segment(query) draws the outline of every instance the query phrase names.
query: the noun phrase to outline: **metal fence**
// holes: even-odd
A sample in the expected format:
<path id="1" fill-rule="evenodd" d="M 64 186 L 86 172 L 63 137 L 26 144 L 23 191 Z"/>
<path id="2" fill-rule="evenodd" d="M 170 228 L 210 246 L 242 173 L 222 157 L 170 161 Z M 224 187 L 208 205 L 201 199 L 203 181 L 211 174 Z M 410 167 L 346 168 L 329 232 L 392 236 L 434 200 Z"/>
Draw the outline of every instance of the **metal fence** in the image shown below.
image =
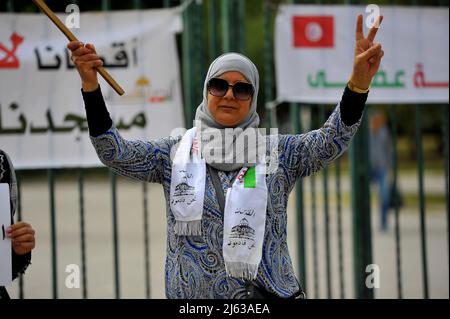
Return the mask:
<path id="1" fill-rule="evenodd" d="M 377 262 L 373 255 L 373 249 L 379 239 L 386 240 L 376 234 L 376 226 L 372 224 L 374 217 L 368 156 L 369 144 L 368 120 L 366 115 L 360 129 L 353 141 L 348 154 L 317 175 L 298 181 L 292 199 L 296 204 L 289 208 L 295 223 L 290 237 L 294 247 L 290 247 L 296 266 L 297 275 L 307 291 L 310 298 L 366 298 L 383 297 L 365 284 L 368 273 L 366 267 Z M 287 131 L 296 134 L 317 128 L 324 121 L 331 105 L 309 105 L 294 103 L 279 109 L 264 109 L 265 102 L 274 100 L 273 43 L 273 21 L 278 1 L 209 0 L 205 1 L 174 1 L 166 0 L 160 3 L 164 6 L 186 5 L 183 15 L 184 26 L 179 42 L 182 71 L 185 118 L 187 127 L 191 125 L 196 107 L 201 98 L 201 88 L 208 64 L 221 52 L 235 51 L 250 55 L 247 40 L 251 37 L 261 37 L 261 34 L 250 34 L 247 27 L 249 11 L 256 11 L 260 14 L 263 48 L 262 56 L 256 59 L 261 61 L 262 94 L 260 110 L 268 127 L 285 126 Z M 79 260 L 81 267 L 81 298 L 90 298 L 89 281 L 99 274 L 89 269 L 87 248 L 90 244 L 86 236 L 88 224 L 86 219 L 87 211 L 85 203 L 87 183 L 85 174 L 109 174 L 109 191 L 103 190 L 101 201 L 106 200 L 108 191 L 111 198 L 111 245 L 104 245 L 105 249 L 112 249 L 112 298 L 123 298 L 123 276 L 134 270 L 120 267 L 121 242 L 126 240 L 120 236 L 118 193 L 118 180 L 123 180 L 103 169 L 88 171 L 81 169 L 61 170 L 49 169 L 45 171 L 19 171 L 20 203 L 27 195 L 22 186 L 34 178 L 47 178 L 48 193 L 50 260 L 48 264 L 51 270 L 51 298 L 59 298 L 61 283 L 59 252 L 65 249 L 60 243 L 58 232 L 58 220 L 62 218 L 65 208 L 58 206 L 56 179 L 60 176 L 70 176 L 70 180 L 77 185 L 79 232 L 77 239 L 80 249 Z M 414 117 L 413 131 L 399 133 L 398 106 L 367 106 L 366 113 L 372 108 L 381 109 L 388 115 L 393 147 L 393 173 L 392 177 L 393 193 L 397 192 L 402 181 L 399 142 L 406 134 L 414 134 L 415 160 L 412 174 L 416 174 L 417 190 L 411 215 L 418 218 L 419 249 L 412 251 L 420 261 L 420 271 L 405 273 L 404 249 L 401 219 L 402 208 L 397 200 L 393 208 L 394 229 L 388 249 L 393 247 L 395 274 L 391 279 L 395 284 L 395 298 L 411 297 L 405 290 L 405 282 L 420 280 L 421 297 L 428 298 L 436 296 L 448 298 L 448 280 L 443 294 L 430 295 L 429 247 L 428 238 L 425 177 L 428 168 L 425 156 L 423 133 L 424 106 L 414 105 L 404 105 Z M 442 188 L 443 197 L 439 200 L 438 213 L 446 227 L 445 235 L 438 238 L 447 255 L 449 243 L 448 230 L 449 219 L 448 198 L 448 104 L 426 106 L 438 114 L 441 127 L 438 142 L 441 146 L 439 158 L 433 160 L 432 170 L 437 171 Z M 141 277 L 145 284 L 144 298 L 151 298 L 151 267 L 154 262 L 151 257 L 150 226 L 153 214 L 149 186 L 145 183 L 140 186 L 140 202 L 133 208 L 142 212 L 141 219 L 143 270 Z M 111 0 L 102 0 L 97 10 L 135 9 L 148 8 L 151 1 L 138 0 L 123 2 L 116 8 Z M 27 292 L 25 279 L 20 278 L 17 291 L 20 298 L 33 297 L 34 292 Z M 20 12 L 25 4 L 9 0 L 6 7 L 10 11 Z M 443 266 L 448 275 L 448 255 Z M 21 216 L 23 208 L 19 205 L 19 219 L 27 216 Z M 447 1 L 436 5 L 449 6 Z M 72 0 L 71 3 L 84 3 Z"/>

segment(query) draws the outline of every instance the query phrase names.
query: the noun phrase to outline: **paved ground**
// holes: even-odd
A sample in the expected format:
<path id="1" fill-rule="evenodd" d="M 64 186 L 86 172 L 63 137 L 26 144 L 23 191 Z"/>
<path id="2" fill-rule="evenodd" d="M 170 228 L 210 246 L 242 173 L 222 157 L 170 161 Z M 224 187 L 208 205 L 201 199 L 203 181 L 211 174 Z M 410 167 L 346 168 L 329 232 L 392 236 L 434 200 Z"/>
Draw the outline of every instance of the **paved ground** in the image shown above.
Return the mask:
<path id="1" fill-rule="evenodd" d="M 114 298 L 113 250 L 112 243 L 111 195 L 108 174 L 87 175 L 85 184 L 88 298 Z M 120 274 L 121 298 L 145 298 L 145 290 L 142 203 L 142 184 L 120 178 L 118 187 Z M 22 190 L 24 219 L 32 223 L 37 232 L 37 247 L 33 254 L 33 263 L 25 277 L 25 298 L 52 298 L 52 279 L 50 235 L 49 198 L 46 177 L 38 178 L 24 180 Z M 70 289 L 65 286 L 66 266 L 70 264 L 81 265 L 79 216 L 77 176 L 63 176 L 56 179 L 58 298 L 81 298 L 81 289 Z M 430 205 L 427 209 L 427 234 L 429 289 L 431 298 L 449 298 L 449 266 L 445 209 L 443 205 Z M 401 210 L 402 281 L 404 298 L 423 298 L 418 208 L 411 207 Z M 165 207 L 161 186 L 152 184 L 149 188 L 151 279 L 151 298 L 164 298 L 164 267 L 166 232 Z M 309 297 L 327 298 L 326 289 L 324 226 L 323 217 L 322 180 L 319 174 L 316 178 L 317 192 L 317 211 L 318 291 L 314 290 L 313 263 L 312 219 L 309 181 L 305 180 L 306 233 L 307 258 L 307 286 Z M 394 231 L 382 233 L 377 230 L 378 219 L 376 198 L 373 202 L 373 241 L 374 261 L 380 268 L 380 288 L 376 289 L 376 298 L 397 298 Z M 353 298 L 351 227 L 351 214 L 348 204 L 349 180 L 343 180 L 342 187 L 344 199 L 343 215 L 344 271 L 344 289 L 346 298 Z M 340 298 L 340 275 L 338 265 L 338 248 L 334 180 L 330 178 L 330 209 L 332 298 Z M 295 198 L 292 194 L 289 206 L 289 246 L 294 264 L 296 264 Z M 443 193 L 443 176 L 427 175 L 425 181 L 426 191 Z M 401 178 L 402 191 L 415 193 L 417 183 L 414 175 Z M 17 297 L 17 281 L 9 289 L 13 297 Z"/>

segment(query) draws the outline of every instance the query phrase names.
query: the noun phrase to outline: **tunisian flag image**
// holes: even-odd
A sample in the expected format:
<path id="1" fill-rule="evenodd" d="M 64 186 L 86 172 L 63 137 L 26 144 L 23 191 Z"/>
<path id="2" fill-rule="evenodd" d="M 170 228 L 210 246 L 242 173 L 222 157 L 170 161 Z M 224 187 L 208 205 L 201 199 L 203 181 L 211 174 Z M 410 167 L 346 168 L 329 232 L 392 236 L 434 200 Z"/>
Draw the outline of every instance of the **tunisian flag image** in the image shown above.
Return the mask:
<path id="1" fill-rule="evenodd" d="M 293 16 L 293 46 L 296 48 L 334 48 L 334 16 Z"/>

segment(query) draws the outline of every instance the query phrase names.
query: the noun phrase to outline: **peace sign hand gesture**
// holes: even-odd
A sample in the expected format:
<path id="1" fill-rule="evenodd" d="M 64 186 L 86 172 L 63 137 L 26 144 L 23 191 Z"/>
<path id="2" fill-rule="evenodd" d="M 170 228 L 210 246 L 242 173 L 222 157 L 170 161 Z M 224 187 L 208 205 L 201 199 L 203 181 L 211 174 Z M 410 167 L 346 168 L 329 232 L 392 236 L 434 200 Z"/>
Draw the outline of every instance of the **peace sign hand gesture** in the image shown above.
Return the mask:
<path id="1" fill-rule="evenodd" d="M 363 17 L 361 13 L 357 18 L 356 29 L 356 38 L 353 71 L 350 80 L 355 86 L 361 89 L 368 89 L 374 75 L 375 75 L 379 68 L 381 60 L 384 54 L 380 43 L 373 42 L 379 27 L 384 17 L 380 16 L 369 31 L 367 37 L 364 37 L 363 28 Z"/>

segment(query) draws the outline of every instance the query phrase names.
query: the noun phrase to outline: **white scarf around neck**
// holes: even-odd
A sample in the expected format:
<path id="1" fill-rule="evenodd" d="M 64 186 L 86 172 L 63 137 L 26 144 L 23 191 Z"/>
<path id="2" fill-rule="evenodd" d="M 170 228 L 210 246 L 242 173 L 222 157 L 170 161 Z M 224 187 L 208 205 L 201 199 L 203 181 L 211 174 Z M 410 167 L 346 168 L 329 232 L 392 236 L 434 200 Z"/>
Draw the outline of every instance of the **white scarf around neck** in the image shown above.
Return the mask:
<path id="1" fill-rule="evenodd" d="M 223 237 L 223 255 L 227 274 L 232 277 L 250 280 L 256 278 L 259 264 L 261 260 L 265 226 L 267 203 L 267 187 L 265 177 L 266 167 L 263 160 L 262 163 L 250 168 L 244 166 L 240 171 L 231 188 L 227 189 L 225 204 Z M 172 166 L 170 196 L 170 206 L 176 220 L 175 227 L 175 233 L 180 236 L 197 236 L 202 234 L 201 221 L 203 209 L 206 179 L 206 162 L 201 156 L 197 146 L 196 126 L 185 133 L 176 151 Z"/>

